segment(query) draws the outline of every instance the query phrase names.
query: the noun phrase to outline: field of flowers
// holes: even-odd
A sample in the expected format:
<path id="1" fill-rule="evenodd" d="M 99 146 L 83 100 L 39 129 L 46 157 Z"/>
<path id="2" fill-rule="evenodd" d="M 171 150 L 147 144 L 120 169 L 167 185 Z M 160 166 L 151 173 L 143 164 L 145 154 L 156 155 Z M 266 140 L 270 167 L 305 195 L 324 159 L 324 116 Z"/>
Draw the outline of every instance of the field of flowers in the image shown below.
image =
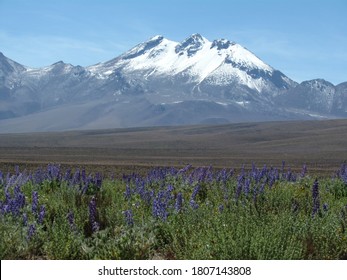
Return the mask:
<path id="1" fill-rule="evenodd" d="M 232 169 L 215 170 L 211 167 L 194 168 L 189 165 L 181 169 L 171 168 L 155 168 L 145 176 L 134 174 L 125 175 L 121 178 L 108 177 L 98 173 L 90 174 L 82 169 L 62 170 L 59 165 L 51 164 L 32 172 L 16 169 L 11 173 L 0 173 L 0 259 L 265 259 L 347 259 L 347 168 L 344 164 L 332 177 L 311 177 L 304 165 L 300 174 L 295 174 L 284 164 L 279 168 L 263 166 L 259 168 L 253 165 L 248 168 L 242 168 L 237 172 Z"/>

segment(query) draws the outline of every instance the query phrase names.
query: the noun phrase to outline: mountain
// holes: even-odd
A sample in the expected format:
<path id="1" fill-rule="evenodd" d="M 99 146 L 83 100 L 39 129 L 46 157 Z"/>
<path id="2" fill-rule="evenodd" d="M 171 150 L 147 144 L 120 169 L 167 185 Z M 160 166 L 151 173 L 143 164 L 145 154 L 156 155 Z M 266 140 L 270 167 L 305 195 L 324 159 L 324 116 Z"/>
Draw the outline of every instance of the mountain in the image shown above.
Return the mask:
<path id="1" fill-rule="evenodd" d="M 347 83 L 336 86 L 323 80 L 307 81 L 299 84 L 261 60 L 251 52 L 237 43 L 223 39 L 210 41 L 199 34 L 194 34 L 180 42 L 171 41 L 161 36 L 156 36 L 138 45 L 121 55 L 109 61 L 86 67 L 70 65 L 61 61 L 46 67 L 35 69 L 21 65 L 0 54 L 0 132 L 17 132 L 124 127 L 210 123 L 222 123 L 252 121 L 285 120 L 346 117 L 347 91 Z"/>
<path id="2" fill-rule="evenodd" d="M 290 89 L 284 94 L 276 97 L 276 103 L 288 109 L 297 110 L 317 118 L 333 118 L 337 116 L 342 117 L 347 117 L 347 83 L 343 83 L 339 85 L 335 86 L 331 83 L 322 79 L 314 79 L 316 80 L 305 81 L 295 87 Z"/>

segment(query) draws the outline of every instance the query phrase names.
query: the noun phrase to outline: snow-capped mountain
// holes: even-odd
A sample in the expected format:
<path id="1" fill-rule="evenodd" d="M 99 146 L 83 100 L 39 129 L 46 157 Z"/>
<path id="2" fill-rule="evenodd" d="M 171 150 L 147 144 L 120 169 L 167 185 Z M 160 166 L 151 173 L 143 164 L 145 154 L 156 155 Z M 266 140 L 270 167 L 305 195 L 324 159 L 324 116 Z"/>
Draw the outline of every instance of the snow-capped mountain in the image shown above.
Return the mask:
<path id="1" fill-rule="evenodd" d="M 181 42 L 170 41 L 162 36 L 156 36 L 109 61 L 87 67 L 75 66 L 61 61 L 49 66 L 37 69 L 23 66 L 11 60 L 0 53 L 0 132 L 36 131 L 117 127 L 211 123 L 339 117 L 346 116 L 346 84 L 335 86 L 323 80 L 316 80 L 304 82 L 299 85 L 279 71 L 264 62 L 251 52 L 237 43 L 223 39 L 210 41 L 199 34 L 194 34 Z"/>
<path id="2" fill-rule="evenodd" d="M 141 78 L 146 85 L 161 83 L 169 78 L 174 83 L 178 85 L 190 85 L 189 92 L 203 96 L 207 94 L 211 97 L 210 90 L 204 90 L 204 85 L 221 87 L 230 86 L 243 87 L 258 93 L 271 92 L 287 89 L 296 84 L 283 74 L 262 61 L 252 53 L 238 44 L 224 39 L 218 40 L 211 42 L 199 34 L 194 34 L 180 43 L 168 40 L 161 36 L 155 36 L 148 41 L 138 45 L 119 57 L 105 63 L 101 63 L 87 68 L 92 75 L 100 79 L 108 79 L 120 71 L 127 77 Z M 219 98 L 216 92 L 214 98 Z M 225 100 L 225 95 L 220 97 Z"/>

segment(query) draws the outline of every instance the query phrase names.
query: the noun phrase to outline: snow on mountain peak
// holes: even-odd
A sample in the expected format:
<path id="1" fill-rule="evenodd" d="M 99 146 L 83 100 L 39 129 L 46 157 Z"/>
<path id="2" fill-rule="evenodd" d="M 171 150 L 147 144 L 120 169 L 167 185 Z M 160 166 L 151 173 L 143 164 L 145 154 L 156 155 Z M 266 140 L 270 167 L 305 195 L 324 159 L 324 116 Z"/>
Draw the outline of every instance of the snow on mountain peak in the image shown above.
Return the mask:
<path id="1" fill-rule="evenodd" d="M 164 37 L 159 35 L 152 37 L 151 39 L 143 43 L 139 44 L 133 48 L 129 51 L 125 53 L 122 57 L 124 59 L 130 59 L 135 58 L 144 54 L 148 51 L 157 46 L 163 41 Z"/>
<path id="2" fill-rule="evenodd" d="M 213 48 L 217 48 L 217 50 L 227 49 L 231 46 L 235 45 L 237 43 L 224 39 L 218 39 L 220 40 L 215 40 L 212 42 L 211 49 Z"/>
<path id="3" fill-rule="evenodd" d="M 264 86 L 264 77 L 272 75 L 274 69 L 262 61 L 252 53 L 237 43 L 224 39 L 215 40 L 212 42 L 197 33 L 190 36 L 181 42 L 171 41 L 160 35 L 154 36 L 147 41 L 139 44 L 124 54 L 110 61 L 87 67 L 91 74 L 100 79 L 105 79 L 115 71 L 121 69 L 127 73 L 131 73 L 135 71 L 142 71 L 146 78 L 167 75 L 173 76 L 179 74 L 189 77 L 189 81 L 199 84 L 206 79 L 213 84 L 223 85 L 228 84 L 233 81 L 237 81 L 260 92 Z"/>
<path id="4" fill-rule="evenodd" d="M 205 38 L 201 36 L 202 35 L 196 33 L 187 38 L 181 43 L 176 46 L 175 51 L 177 54 L 182 55 L 185 53 L 190 57 L 194 55 L 200 50 L 202 49 L 205 43 L 209 43 L 209 41 Z"/>

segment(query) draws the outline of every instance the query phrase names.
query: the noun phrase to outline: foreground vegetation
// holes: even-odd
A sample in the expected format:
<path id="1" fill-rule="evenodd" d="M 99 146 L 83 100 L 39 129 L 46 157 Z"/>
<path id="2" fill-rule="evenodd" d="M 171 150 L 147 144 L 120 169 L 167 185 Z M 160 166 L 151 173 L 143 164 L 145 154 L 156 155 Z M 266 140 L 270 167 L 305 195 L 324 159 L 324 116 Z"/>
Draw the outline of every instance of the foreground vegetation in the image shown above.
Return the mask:
<path id="1" fill-rule="evenodd" d="M 50 165 L 31 173 L 17 169 L 12 173 L 4 174 L 0 172 L 0 259 L 285 259 L 347 259 L 347 169 L 345 165 L 331 178 L 313 178 L 307 174 L 306 165 L 300 174 L 295 174 L 283 164 L 280 169 L 264 167 L 258 168 L 254 165 L 248 170 L 243 168 L 237 173 L 232 170 L 215 170 L 210 167 L 193 168 L 189 166 L 179 170 L 174 168 L 155 168 L 144 177 L 136 174 L 126 175 L 121 178 L 104 178 L 99 173 L 88 174 L 83 170 L 61 170 L 59 165 Z"/>

